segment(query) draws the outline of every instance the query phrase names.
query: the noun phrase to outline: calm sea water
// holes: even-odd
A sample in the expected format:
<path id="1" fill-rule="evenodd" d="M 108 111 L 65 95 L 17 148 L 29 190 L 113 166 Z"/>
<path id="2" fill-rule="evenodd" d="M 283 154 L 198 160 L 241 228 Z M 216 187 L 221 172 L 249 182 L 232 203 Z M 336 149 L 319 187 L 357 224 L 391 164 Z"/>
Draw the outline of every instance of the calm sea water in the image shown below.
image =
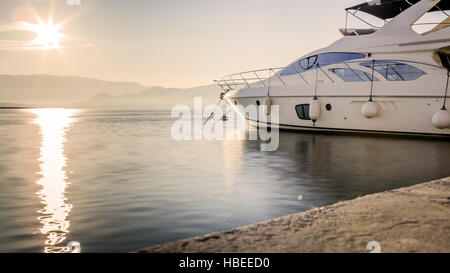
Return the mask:
<path id="1" fill-rule="evenodd" d="M 68 241 L 79 241 L 83 252 L 128 252 L 156 244 L 227 229 L 313 208 L 362 195 L 410 185 L 450 175 L 449 163 L 450 141 L 442 140 L 349 136 L 284 132 L 280 133 L 280 148 L 275 152 L 260 152 L 259 141 L 173 141 L 169 133 L 173 120 L 168 111 L 35 109 L 31 110 L 0 110 L 0 252 L 65 252 Z"/>

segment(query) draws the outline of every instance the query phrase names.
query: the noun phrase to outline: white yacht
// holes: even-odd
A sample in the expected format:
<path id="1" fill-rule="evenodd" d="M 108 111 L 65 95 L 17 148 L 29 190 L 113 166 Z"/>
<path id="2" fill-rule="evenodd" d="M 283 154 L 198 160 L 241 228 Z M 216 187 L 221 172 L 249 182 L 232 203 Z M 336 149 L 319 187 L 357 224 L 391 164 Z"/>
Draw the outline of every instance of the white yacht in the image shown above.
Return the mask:
<path id="1" fill-rule="evenodd" d="M 216 81 L 225 92 L 221 95 L 228 103 L 245 107 L 251 105 L 279 105 L 279 123 L 264 122 L 259 118 L 253 119 L 246 117 L 251 126 L 276 126 L 282 129 L 418 135 L 450 137 L 450 104 L 447 100 L 450 68 L 450 0 L 373 0 L 346 9 L 348 16 L 354 16 L 362 20 L 360 13 L 378 18 L 384 24 L 379 27 L 372 26 L 366 29 L 351 29 L 346 27 L 340 30 L 344 37 L 327 47 L 305 55 L 286 67 L 256 70 L 229 75 Z M 432 13 L 441 13 L 445 19 L 423 33 L 419 33 L 413 28 L 423 16 Z"/>

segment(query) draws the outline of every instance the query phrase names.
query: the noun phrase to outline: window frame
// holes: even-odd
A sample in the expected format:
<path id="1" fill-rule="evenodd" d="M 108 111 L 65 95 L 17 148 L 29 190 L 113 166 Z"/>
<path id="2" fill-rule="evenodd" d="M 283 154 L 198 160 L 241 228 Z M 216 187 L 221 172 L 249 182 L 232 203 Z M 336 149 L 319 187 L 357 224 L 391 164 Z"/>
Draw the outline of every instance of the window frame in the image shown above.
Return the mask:
<path id="1" fill-rule="evenodd" d="M 343 63 L 347 61 L 350 61 L 367 58 L 368 54 L 364 53 L 346 52 L 325 52 L 327 53 L 322 53 L 309 56 L 296 61 L 283 69 L 279 75 L 282 76 L 288 76 L 296 74 L 300 74 L 309 71 L 314 68 L 315 65 L 319 62 L 320 67 L 322 67 L 330 65 Z M 329 63 L 320 64 L 321 56 L 332 55 L 335 54 L 338 56 L 340 54 L 348 56 L 345 60 L 341 60 L 337 62 L 332 61 Z M 306 60 L 308 61 L 308 65 L 305 69 L 301 63 L 301 62 Z M 310 59 L 314 58 L 314 62 L 310 65 Z"/>
<path id="2" fill-rule="evenodd" d="M 424 71 L 417 67 L 400 61 L 392 60 L 380 60 L 375 62 L 375 66 L 374 71 L 380 75 L 388 81 L 399 81 L 403 82 L 408 81 L 413 81 L 417 80 L 423 76 L 429 75 Z M 402 73 L 404 71 L 400 71 L 394 67 L 403 66 L 407 68 L 412 68 L 413 74 L 417 74 L 418 76 L 408 80 L 408 74 Z M 359 64 L 361 66 L 373 70 L 373 61 L 368 62 L 364 62 Z M 395 76 L 392 78 L 393 74 Z M 412 72 L 407 72 L 410 73 Z"/>
<path id="3" fill-rule="evenodd" d="M 370 82 L 372 81 L 371 77 L 373 76 L 370 73 L 362 70 L 350 68 L 348 67 L 344 68 L 340 67 L 335 67 L 337 68 L 331 68 L 327 70 L 329 71 L 338 77 L 344 82 L 354 83 L 355 82 Z M 356 76 L 359 80 L 358 81 L 354 80 L 350 81 L 345 79 L 344 76 L 342 76 L 337 73 L 336 74 L 336 70 L 342 70 L 351 71 L 355 77 Z M 373 78 L 373 81 L 377 82 L 381 80 L 380 79 L 374 75 Z M 358 74 L 357 72 L 364 74 L 364 76 Z"/>

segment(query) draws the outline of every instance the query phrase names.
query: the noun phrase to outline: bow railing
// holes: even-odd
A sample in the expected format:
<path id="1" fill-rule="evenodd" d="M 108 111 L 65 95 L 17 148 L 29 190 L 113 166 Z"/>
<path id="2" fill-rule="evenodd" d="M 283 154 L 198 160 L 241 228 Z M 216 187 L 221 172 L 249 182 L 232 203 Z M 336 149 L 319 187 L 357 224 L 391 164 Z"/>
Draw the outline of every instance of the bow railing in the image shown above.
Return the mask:
<path id="1" fill-rule="evenodd" d="M 331 67 L 334 69 L 339 68 L 347 68 L 356 75 L 361 71 L 365 72 L 380 67 L 386 67 L 387 69 L 393 69 L 393 72 L 398 73 L 392 66 L 402 64 L 410 64 L 414 66 L 423 66 L 430 67 L 444 71 L 447 71 L 447 69 L 438 65 L 423 62 L 413 61 L 386 59 L 379 60 L 371 59 L 369 60 L 366 59 L 362 60 L 355 60 L 337 63 L 320 65 L 315 65 L 306 68 L 300 65 L 292 65 L 288 66 L 253 70 L 238 73 L 225 76 L 215 81 L 224 92 L 233 90 L 237 90 L 248 87 L 266 87 L 270 84 L 287 85 L 289 81 L 289 77 L 295 76 L 302 82 L 306 84 L 317 84 L 318 81 L 321 82 L 327 81 L 334 84 L 337 81 L 330 75 L 333 74 Z M 289 68 L 291 72 L 295 72 L 285 76 L 282 72 Z M 375 63 L 373 66 L 361 65 L 364 63 Z M 318 79 L 318 75 L 324 76 Z M 405 80 L 400 76 L 400 80 Z M 373 81 L 369 77 L 368 81 Z M 312 71 L 316 73 L 307 73 Z M 269 82 L 269 77 L 272 80 Z"/>

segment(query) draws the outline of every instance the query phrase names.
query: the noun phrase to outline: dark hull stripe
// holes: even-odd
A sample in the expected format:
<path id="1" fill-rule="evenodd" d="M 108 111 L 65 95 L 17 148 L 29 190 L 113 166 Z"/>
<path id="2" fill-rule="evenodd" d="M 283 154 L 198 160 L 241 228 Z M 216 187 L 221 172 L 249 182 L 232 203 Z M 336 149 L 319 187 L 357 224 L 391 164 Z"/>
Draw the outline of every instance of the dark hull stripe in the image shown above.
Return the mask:
<path id="1" fill-rule="evenodd" d="M 296 125 L 280 124 L 273 124 L 269 122 L 265 122 L 248 119 L 246 120 L 250 121 L 255 122 L 259 124 L 272 125 L 287 127 L 294 129 L 299 129 L 307 131 L 319 131 L 328 132 L 332 131 L 337 132 L 360 133 L 371 134 L 399 135 L 410 136 L 435 137 L 439 137 L 450 138 L 450 134 L 443 134 L 425 133 L 403 132 L 392 131 L 374 130 L 354 129 L 332 128 L 325 127 L 303 126 Z"/>

